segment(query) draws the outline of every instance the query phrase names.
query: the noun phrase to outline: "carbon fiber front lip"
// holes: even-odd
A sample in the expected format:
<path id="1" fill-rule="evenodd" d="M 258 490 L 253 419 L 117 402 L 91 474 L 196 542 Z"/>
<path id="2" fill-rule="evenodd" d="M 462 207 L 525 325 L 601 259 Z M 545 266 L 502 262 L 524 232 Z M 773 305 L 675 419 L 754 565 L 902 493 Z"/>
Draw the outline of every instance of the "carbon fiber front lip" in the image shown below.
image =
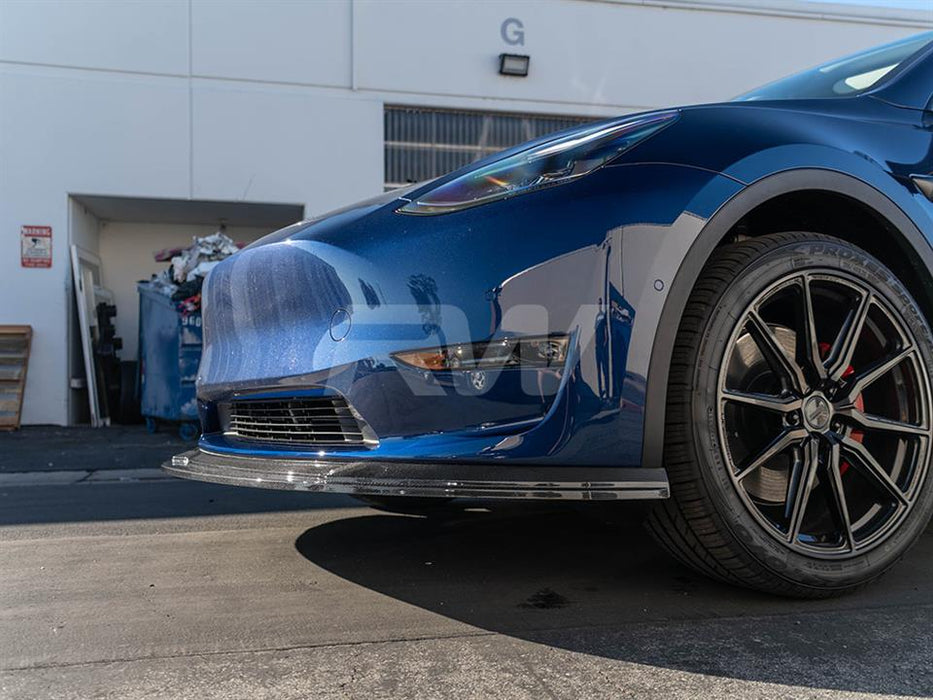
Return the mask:
<path id="1" fill-rule="evenodd" d="M 669 497 L 669 486 L 664 469 L 512 465 L 501 461 L 492 464 L 443 462 L 436 463 L 358 460 L 292 460 L 238 457 L 196 449 L 176 456 L 162 466 L 165 471 L 177 477 L 238 486 L 318 492 L 332 492 L 362 495 L 388 495 L 434 497 L 461 497 L 513 499 L 627 500 L 660 499 Z"/>

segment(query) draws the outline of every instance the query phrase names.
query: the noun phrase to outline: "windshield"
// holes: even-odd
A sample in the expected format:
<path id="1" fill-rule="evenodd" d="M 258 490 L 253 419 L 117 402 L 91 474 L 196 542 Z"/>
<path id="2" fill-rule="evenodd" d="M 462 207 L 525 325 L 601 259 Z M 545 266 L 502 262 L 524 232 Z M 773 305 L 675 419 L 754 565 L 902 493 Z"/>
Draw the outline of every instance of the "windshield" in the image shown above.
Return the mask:
<path id="1" fill-rule="evenodd" d="M 928 32 L 843 58 L 774 82 L 736 98 L 740 101 L 798 99 L 817 99 L 852 96 L 871 89 L 901 64 L 933 41 L 933 32 Z"/>

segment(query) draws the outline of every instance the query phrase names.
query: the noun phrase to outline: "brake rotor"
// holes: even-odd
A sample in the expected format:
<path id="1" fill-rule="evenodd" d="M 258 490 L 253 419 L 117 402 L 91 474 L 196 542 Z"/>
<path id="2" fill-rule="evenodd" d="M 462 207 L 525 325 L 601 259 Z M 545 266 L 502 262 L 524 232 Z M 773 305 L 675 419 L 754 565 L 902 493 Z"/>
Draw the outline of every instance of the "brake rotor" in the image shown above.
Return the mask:
<path id="1" fill-rule="evenodd" d="M 750 496 L 761 502 L 783 505 L 786 499 L 789 476 L 794 463 L 790 457 L 782 454 L 746 477 L 744 485 Z M 738 339 L 733 360 L 737 364 L 733 369 L 743 376 L 751 379 L 745 389 L 750 391 L 759 390 L 768 393 L 764 387 L 755 385 L 773 382 L 773 375 L 766 359 L 752 336 L 746 333 Z M 796 350 L 796 332 L 783 326 L 771 326 L 775 337 L 788 354 L 794 355 Z M 746 436 L 754 437 L 757 431 L 755 424 L 742 425 L 741 433 Z M 853 441 L 862 442 L 865 434 L 859 430 L 853 430 L 849 436 Z M 831 349 L 829 343 L 820 343 L 819 348 L 824 360 Z M 864 400 L 860 394 L 853 402 L 858 411 L 864 411 Z M 850 468 L 849 462 L 841 462 L 840 472 L 843 476 Z M 854 372 L 854 368 L 850 365 L 843 374 L 843 378 L 849 378 Z"/>
<path id="2" fill-rule="evenodd" d="M 773 390 L 774 377 L 771 368 L 755 340 L 750 334 L 746 333 L 738 339 L 732 361 L 736 366 L 730 366 L 730 373 L 734 371 L 740 376 L 748 379 L 747 385 L 742 387 L 744 390 L 768 393 Z M 784 503 L 792 461 L 789 456 L 779 456 L 746 477 L 743 484 L 750 496 L 759 501 L 779 505 Z M 748 419 L 741 421 L 739 431 L 750 445 L 763 443 L 772 435 L 764 424 L 755 424 L 753 418 L 758 416 L 749 412 Z M 780 326 L 773 326 L 772 330 L 777 340 L 786 351 L 793 353 L 796 346 L 796 334 L 793 330 Z"/>

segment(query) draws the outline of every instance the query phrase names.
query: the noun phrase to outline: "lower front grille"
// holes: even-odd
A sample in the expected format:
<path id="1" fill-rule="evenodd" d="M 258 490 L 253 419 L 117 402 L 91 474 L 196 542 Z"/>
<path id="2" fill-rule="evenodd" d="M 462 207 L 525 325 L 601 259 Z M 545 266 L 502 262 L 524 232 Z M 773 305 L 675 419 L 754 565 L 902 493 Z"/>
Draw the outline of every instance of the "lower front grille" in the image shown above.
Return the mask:
<path id="1" fill-rule="evenodd" d="M 229 435 L 246 440 L 317 446 L 363 446 L 374 443 L 375 439 L 365 422 L 355 414 L 342 396 L 323 396 L 275 400 L 241 400 L 232 402 L 227 405 L 225 432 Z"/>

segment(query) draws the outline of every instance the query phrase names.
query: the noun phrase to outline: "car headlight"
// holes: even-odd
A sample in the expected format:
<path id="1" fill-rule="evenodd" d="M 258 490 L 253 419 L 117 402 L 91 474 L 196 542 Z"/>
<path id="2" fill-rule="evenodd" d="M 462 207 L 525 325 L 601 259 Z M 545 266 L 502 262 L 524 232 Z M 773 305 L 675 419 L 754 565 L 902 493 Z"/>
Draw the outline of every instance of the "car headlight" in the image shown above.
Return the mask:
<path id="1" fill-rule="evenodd" d="M 446 213 L 568 182 L 589 174 L 662 129 L 680 116 L 678 111 L 665 111 L 626 119 L 609 124 L 605 123 L 552 140 L 479 167 L 427 192 L 397 210 L 401 213 L 429 215 Z"/>
<path id="2" fill-rule="evenodd" d="M 448 372 L 482 370 L 495 370 L 513 368 L 561 368 L 566 362 L 570 337 L 561 333 L 548 336 L 517 338 L 506 338 L 483 342 L 400 352 L 391 355 L 397 361 L 414 368 L 436 372 Z"/>

